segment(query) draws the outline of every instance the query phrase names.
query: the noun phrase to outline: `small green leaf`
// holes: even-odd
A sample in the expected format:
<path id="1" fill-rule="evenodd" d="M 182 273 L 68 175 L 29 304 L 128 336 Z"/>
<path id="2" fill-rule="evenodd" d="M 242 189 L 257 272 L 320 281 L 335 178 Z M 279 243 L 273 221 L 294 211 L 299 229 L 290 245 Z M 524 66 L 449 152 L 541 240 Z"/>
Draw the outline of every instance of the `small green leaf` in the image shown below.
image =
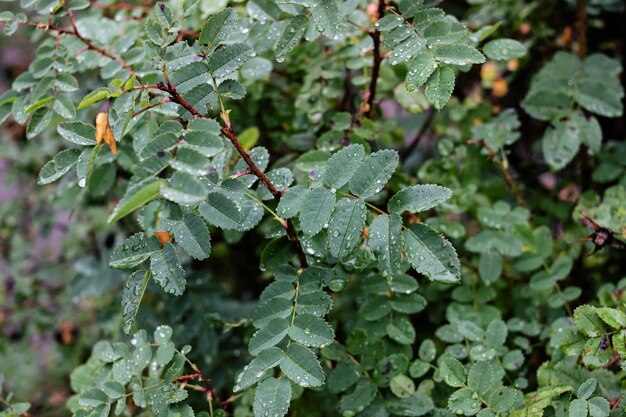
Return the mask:
<path id="1" fill-rule="evenodd" d="M 223 47 L 214 52 L 209 58 L 208 63 L 208 70 L 216 78 L 222 78 L 228 75 L 242 66 L 245 61 L 252 55 L 253 51 L 251 47 L 243 43 L 235 43 Z"/>
<path id="2" fill-rule="evenodd" d="M 125 269 L 130 269 L 140 264 L 145 261 L 154 253 L 160 250 L 161 246 L 159 241 L 155 236 L 146 237 L 142 231 L 133 235 L 128 238 L 120 245 L 114 249 L 110 259 L 109 264 L 112 268 Z"/>
<path id="3" fill-rule="evenodd" d="M 309 22 L 309 17 L 305 15 L 298 15 L 289 19 L 288 23 L 275 48 L 276 56 L 279 58 L 285 55 L 292 50 L 303 36 Z"/>
<path id="4" fill-rule="evenodd" d="M 256 389 L 254 402 L 253 406 L 255 417 L 263 417 L 270 416 L 281 417 L 286 416 L 291 398 L 291 385 L 287 379 L 283 378 L 272 378 L 265 379 Z"/>
<path id="5" fill-rule="evenodd" d="M 348 187 L 352 193 L 364 199 L 370 198 L 383 189 L 387 182 L 395 171 L 399 161 L 398 153 L 394 150 L 386 149 L 374 153 L 366 157 L 359 165 L 348 183 Z"/>
<path id="6" fill-rule="evenodd" d="M 447 384 L 453 387 L 459 387 L 465 384 L 466 378 L 466 370 L 464 366 L 457 360 L 451 357 L 447 357 L 442 360 L 439 366 L 439 371 L 441 376 Z"/>
<path id="7" fill-rule="evenodd" d="M 329 187 L 337 189 L 340 188 L 348 182 L 353 176 L 364 157 L 365 151 L 363 146 L 359 144 L 354 144 L 346 147 L 335 153 L 327 162 L 324 174 L 324 183 Z"/>
<path id="8" fill-rule="evenodd" d="M 362 231 L 365 224 L 366 210 L 365 203 L 360 199 L 344 198 L 338 201 L 329 221 L 328 234 L 329 253 L 336 258 L 342 258 L 350 254 L 360 240 Z"/>
<path id="9" fill-rule="evenodd" d="M 250 340 L 249 347 L 250 354 L 257 355 L 261 352 L 281 342 L 287 335 L 289 328 L 289 322 L 283 318 L 274 318 L 268 323 L 254 334 Z M 290 283 L 288 285 L 293 288 Z"/>
<path id="10" fill-rule="evenodd" d="M 149 178 L 136 184 L 129 186 L 123 198 L 118 203 L 111 214 L 108 219 L 109 224 L 114 222 L 124 217 L 139 208 L 143 206 L 160 194 L 162 181 L 154 178 Z"/>
<path id="11" fill-rule="evenodd" d="M 484 44 L 483 51 L 489 59 L 496 60 L 506 61 L 519 58 L 526 54 L 527 50 L 523 44 L 513 39 L 496 39 Z"/>
<path id="12" fill-rule="evenodd" d="M 163 250 L 152 254 L 151 259 L 151 269 L 154 275 L 154 279 L 163 289 L 167 293 L 174 295 L 180 295 L 184 292 L 186 283 L 184 270 L 180 264 L 175 250 L 172 244 L 167 243 L 163 246 Z"/>
<path id="13" fill-rule="evenodd" d="M 585 400 L 589 399 L 596 389 L 597 385 L 597 379 L 593 378 L 590 378 L 580 385 L 577 391 L 576 396 L 580 399 Z"/>
<path id="14" fill-rule="evenodd" d="M 271 347 L 259 353 L 257 357 L 254 358 L 250 364 L 246 366 L 236 379 L 236 385 L 234 388 L 234 392 L 238 392 L 245 389 L 259 381 L 266 371 L 278 365 L 285 355 L 282 350 L 276 347 Z"/>
<path id="15" fill-rule="evenodd" d="M 379 267 L 384 276 L 389 277 L 395 277 L 400 271 L 400 267 L 402 256 L 402 235 L 401 233 L 402 221 L 399 215 L 396 214 L 392 215 L 378 215 L 370 225 L 369 234 L 369 245 L 375 253 L 379 263 Z"/>
<path id="16" fill-rule="evenodd" d="M 205 222 L 197 215 L 192 213 L 188 213 L 172 227 L 171 231 L 177 244 L 181 246 L 189 255 L 196 259 L 201 260 L 209 257 L 211 250 L 210 236 L 208 228 Z"/>
<path id="17" fill-rule="evenodd" d="M 366 379 L 361 379 L 350 393 L 342 396 L 339 402 L 339 409 L 343 416 L 351 416 L 355 415 L 366 408 L 375 399 L 377 391 L 377 385 Z"/>
<path id="18" fill-rule="evenodd" d="M 407 257 L 416 271 L 425 275 L 431 280 L 447 283 L 454 283 L 460 281 L 460 264 L 456 252 L 450 243 L 429 227 L 423 224 L 412 224 L 403 234 Z"/>
<path id="19" fill-rule="evenodd" d="M 297 343 L 293 343 L 285 350 L 285 356 L 280 363 L 280 367 L 283 373 L 290 379 L 297 384 L 303 387 L 315 387 L 323 385 L 325 378 L 324 373 L 314 353 L 309 349 Z"/>
<path id="20" fill-rule="evenodd" d="M 331 326 L 323 319 L 309 314 L 297 314 L 293 323 L 293 324 L 288 331 L 290 338 L 299 343 L 305 346 L 316 347 L 324 347 L 332 343 L 334 336 L 334 332 Z"/>
<path id="21" fill-rule="evenodd" d="M 475 48 L 469 45 L 457 44 L 451 44 L 447 45 L 441 45 L 435 48 L 434 52 L 437 59 L 438 60 L 444 63 L 454 65 L 480 64 L 485 62 L 485 57 Z"/>
<path id="22" fill-rule="evenodd" d="M 61 151 L 42 167 L 38 177 L 38 184 L 42 185 L 50 183 L 57 180 L 65 174 L 76 164 L 81 153 L 81 151 L 77 149 L 66 149 L 68 150 Z"/>
<path id="23" fill-rule="evenodd" d="M 151 272 L 149 271 L 140 270 L 135 272 L 126 280 L 122 294 L 123 331 L 129 335 L 131 330 L 148 282 L 151 276 Z"/>
<path id="24" fill-rule="evenodd" d="M 319 187 L 310 190 L 305 196 L 299 216 L 302 229 L 305 234 L 311 236 L 316 234 L 323 229 L 330 219 L 335 203 L 335 194 L 329 190 L 323 187 Z"/>
<path id="25" fill-rule="evenodd" d="M 215 50 L 219 43 L 227 38 L 233 31 L 236 27 L 237 19 L 237 14 L 235 10 L 231 8 L 226 8 L 218 13 L 209 17 L 202 28 L 200 35 L 199 40 L 202 45 L 207 46 L 211 50 Z"/>
<path id="26" fill-rule="evenodd" d="M 405 211 L 416 213 L 430 209 L 440 204 L 449 199 L 452 195 L 452 191 L 448 188 L 432 184 L 427 184 L 423 185 L 416 185 L 402 189 L 391 198 L 387 206 L 389 211 L 400 214 Z"/>
<path id="27" fill-rule="evenodd" d="M 438 67 L 431 75 L 426 82 L 425 95 L 429 103 L 433 105 L 435 109 L 440 110 L 443 108 L 450 98 L 455 85 L 455 78 L 454 71 L 448 67 Z"/>
<path id="28" fill-rule="evenodd" d="M 415 385 L 412 379 L 405 375 L 401 374 L 394 376 L 390 382 L 390 388 L 393 394 L 397 397 L 402 398 L 406 398 L 411 396 L 415 391 Z"/>
<path id="29" fill-rule="evenodd" d="M 437 63 L 432 53 L 428 51 L 424 51 L 417 54 L 412 60 L 409 66 L 406 78 L 406 84 L 407 90 L 412 91 L 423 85 L 437 68 Z"/>

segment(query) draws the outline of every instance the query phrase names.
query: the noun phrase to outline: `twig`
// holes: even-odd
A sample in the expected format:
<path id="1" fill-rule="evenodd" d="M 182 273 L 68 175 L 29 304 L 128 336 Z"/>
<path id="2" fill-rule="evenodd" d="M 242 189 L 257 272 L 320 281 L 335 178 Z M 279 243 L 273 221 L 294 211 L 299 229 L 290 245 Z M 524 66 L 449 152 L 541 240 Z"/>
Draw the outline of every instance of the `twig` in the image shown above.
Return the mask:
<path id="1" fill-rule="evenodd" d="M 153 9 L 149 6 L 138 5 L 127 3 L 122 2 L 113 4 L 103 4 L 96 2 L 92 2 L 90 5 L 91 8 L 105 10 L 125 10 L 129 11 L 140 10 L 144 13 L 149 13 Z"/>
<path id="2" fill-rule="evenodd" d="M 75 37 L 85 44 L 87 50 L 93 50 L 106 57 L 119 62 L 126 70 L 138 80 L 140 80 L 139 76 L 125 60 L 120 56 L 109 52 L 103 48 L 96 45 L 90 40 L 81 35 L 78 31 L 72 14 L 70 10 L 68 10 L 68 14 L 73 30 L 66 29 L 55 25 L 38 22 L 26 21 L 19 22 L 20 24 L 34 27 L 37 29 L 51 30 L 59 33 Z"/>
<path id="3" fill-rule="evenodd" d="M 248 166 L 250 170 L 267 188 L 278 203 L 282 196 L 282 192 L 278 190 L 272 182 L 263 171 L 259 169 L 238 139 L 231 127 L 227 117 L 222 117 L 227 126 L 221 128 L 221 133 L 229 139 L 241 157 Z M 158 88 L 170 94 L 171 101 L 180 105 L 195 117 L 203 118 L 205 117 L 183 98 L 177 91 L 175 87 L 171 82 L 165 71 L 164 76 L 167 84 L 161 83 L 157 84 Z M 296 249 L 301 267 L 305 268 L 309 266 L 303 249 L 292 221 L 287 219 L 286 226 L 286 230 L 289 240 L 292 241 Z"/>
<path id="4" fill-rule="evenodd" d="M 371 118 L 374 111 L 374 104 L 376 96 L 378 77 L 379 79 L 380 66 L 382 61 L 381 42 L 381 32 L 376 29 L 369 33 L 373 41 L 373 63 L 372 72 L 368 89 L 365 94 L 364 108 L 360 110 L 366 117 Z M 385 0 L 378 0 L 377 20 L 379 20 L 383 17 L 386 6 Z"/>
<path id="5" fill-rule="evenodd" d="M 478 144 L 484 147 L 487 151 L 489 156 L 496 164 L 502 173 L 506 181 L 508 186 L 513 193 L 518 204 L 523 207 L 526 207 L 527 204 L 519 188 L 517 183 L 514 179 L 507 167 L 497 156 L 496 152 L 490 147 L 486 144 L 484 140 L 468 140 L 467 143 L 470 144 Z"/>
<path id="6" fill-rule="evenodd" d="M 412 153 L 416 147 L 421 141 L 428 130 L 436 114 L 434 107 L 430 107 L 426 117 L 422 123 L 417 133 L 414 138 L 410 141 L 408 146 L 404 148 L 402 152 L 400 157 L 401 161 L 405 161 Z"/>
<path id="7" fill-rule="evenodd" d="M 170 97 L 166 97 L 156 103 L 150 104 L 140 110 L 136 111 L 132 113 L 131 117 L 135 117 L 140 114 L 149 110 L 155 107 L 157 107 L 166 103 L 171 102 L 171 101 Z"/>
<path id="8" fill-rule="evenodd" d="M 587 0 L 577 0 L 577 17 L 576 21 L 577 41 L 578 47 L 577 54 L 579 58 L 584 59 L 587 54 L 587 22 L 588 18 L 587 11 Z"/>

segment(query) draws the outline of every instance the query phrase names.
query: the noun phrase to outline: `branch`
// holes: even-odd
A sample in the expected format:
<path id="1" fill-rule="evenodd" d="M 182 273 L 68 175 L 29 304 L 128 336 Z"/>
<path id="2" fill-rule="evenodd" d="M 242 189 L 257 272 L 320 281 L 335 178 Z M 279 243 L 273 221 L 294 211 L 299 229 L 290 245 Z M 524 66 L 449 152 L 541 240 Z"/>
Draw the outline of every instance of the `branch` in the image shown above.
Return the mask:
<path id="1" fill-rule="evenodd" d="M 138 75 L 126 61 L 120 56 L 107 51 L 103 48 L 96 45 L 90 40 L 81 35 L 78 31 L 72 12 L 68 9 L 68 15 L 73 29 L 71 30 L 60 27 L 55 25 L 38 22 L 26 21 L 18 22 L 22 25 L 31 26 L 37 29 L 51 30 L 61 34 L 72 36 L 77 38 L 87 46 L 86 49 L 95 51 L 108 58 L 119 62 L 122 66 L 124 68 L 140 82 L 140 78 Z"/>
<path id="2" fill-rule="evenodd" d="M 577 12 L 576 29 L 578 37 L 578 49 L 577 54 L 579 58 L 584 59 L 587 54 L 587 22 L 588 18 L 587 13 L 587 0 L 577 0 L 576 4 L 577 8 Z"/>
<path id="3" fill-rule="evenodd" d="M 248 166 L 251 173 L 255 175 L 268 189 L 276 201 L 279 202 L 283 193 L 279 191 L 263 171 L 259 169 L 238 139 L 230 125 L 221 128 L 221 133 L 229 139 L 239 154 Z M 164 75 L 167 84 L 161 83 L 157 84 L 158 88 L 170 94 L 171 101 L 180 105 L 195 117 L 206 118 L 190 104 L 179 94 L 166 73 Z M 308 263 L 300 241 L 292 221 L 289 218 L 286 222 L 286 230 L 288 238 L 292 241 L 296 248 L 300 264 L 304 268 L 308 267 Z"/>
<path id="4" fill-rule="evenodd" d="M 508 166 L 503 163 L 497 156 L 496 152 L 483 141 L 485 140 L 468 140 L 467 143 L 470 144 L 478 144 L 484 147 L 487 151 L 489 156 L 496 164 L 499 168 L 503 175 L 510 189 L 513 193 L 518 204 L 523 207 L 526 207 L 527 204 L 516 182 L 508 169 Z"/>
<path id="5" fill-rule="evenodd" d="M 382 61 L 381 42 L 381 32 L 376 29 L 374 31 L 369 33 L 373 41 L 373 65 L 372 72 L 368 89 L 365 94 L 365 101 L 361 108 L 360 113 L 371 119 L 374 111 L 374 104 L 376 96 L 377 86 L 380 70 L 380 66 Z M 379 20 L 383 17 L 386 6 L 385 0 L 378 0 L 377 20 Z"/>
<path id="6" fill-rule="evenodd" d="M 409 143 L 404 149 L 401 153 L 401 161 L 405 161 L 411 154 L 424 137 L 430 126 L 436 114 L 434 107 L 429 107 L 428 113 L 426 117 L 422 123 L 416 135 Z"/>

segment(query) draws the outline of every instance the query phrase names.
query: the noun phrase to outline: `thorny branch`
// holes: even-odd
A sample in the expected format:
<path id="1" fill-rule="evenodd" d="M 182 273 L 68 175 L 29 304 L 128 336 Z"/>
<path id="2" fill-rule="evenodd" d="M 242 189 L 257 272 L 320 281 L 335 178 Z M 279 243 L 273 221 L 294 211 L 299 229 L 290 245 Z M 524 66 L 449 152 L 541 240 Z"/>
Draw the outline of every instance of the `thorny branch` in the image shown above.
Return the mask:
<path id="1" fill-rule="evenodd" d="M 376 96 L 377 86 L 380 70 L 380 66 L 382 61 L 381 42 L 381 32 L 377 29 L 369 33 L 373 41 L 373 63 L 372 72 L 368 89 L 365 94 L 365 101 L 360 113 L 365 115 L 366 117 L 371 118 L 374 111 L 374 104 Z M 377 20 L 379 20 L 383 17 L 386 6 L 385 0 L 378 0 Z"/>
<path id="2" fill-rule="evenodd" d="M 228 138 L 249 168 L 250 172 L 256 176 L 267 188 L 278 203 L 283 193 L 279 191 L 263 171 L 259 169 L 238 139 L 231 126 L 221 127 L 221 133 Z M 170 95 L 171 101 L 180 105 L 195 117 L 205 118 L 205 117 L 183 98 L 178 92 L 165 72 L 166 84 L 162 83 L 157 84 L 157 87 Z M 292 221 L 287 219 L 285 226 L 288 238 L 292 241 L 296 249 L 301 267 L 305 268 L 309 266 L 303 249 Z"/>
<path id="3" fill-rule="evenodd" d="M 381 33 L 377 28 L 372 31 L 367 30 L 368 35 L 373 39 L 373 62 L 369 85 L 363 96 L 363 101 L 357 113 L 353 115 L 352 121 L 341 142 L 342 146 L 347 146 L 349 143 L 349 137 L 352 132 L 354 127 L 359 126 L 361 117 L 365 116 L 371 119 L 374 113 L 377 87 L 380 72 L 380 68 L 383 57 L 381 46 Z M 376 15 L 376 20 L 380 20 L 384 16 L 384 12 L 386 8 L 386 0 L 378 0 Z M 343 100 L 349 99 L 349 91 L 350 80 L 348 75 L 346 82 L 346 93 Z"/>

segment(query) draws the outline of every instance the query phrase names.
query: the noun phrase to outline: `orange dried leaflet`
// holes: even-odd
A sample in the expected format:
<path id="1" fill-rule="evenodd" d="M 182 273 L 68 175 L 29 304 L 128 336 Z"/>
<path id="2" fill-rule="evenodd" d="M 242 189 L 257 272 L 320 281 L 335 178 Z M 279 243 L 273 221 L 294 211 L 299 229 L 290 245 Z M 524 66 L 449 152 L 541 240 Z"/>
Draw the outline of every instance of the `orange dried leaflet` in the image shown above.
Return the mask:
<path id="1" fill-rule="evenodd" d="M 116 143 L 109 124 L 108 121 L 108 116 L 106 112 L 99 112 L 96 117 L 96 141 L 99 145 L 103 141 L 108 144 L 113 154 L 116 154 Z"/>
<path id="2" fill-rule="evenodd" d="M 162 245 L 171 241 L 171 236 L 168 232 L 164 231 L 156 231 L 154 234 L 160 242 Z"/>

